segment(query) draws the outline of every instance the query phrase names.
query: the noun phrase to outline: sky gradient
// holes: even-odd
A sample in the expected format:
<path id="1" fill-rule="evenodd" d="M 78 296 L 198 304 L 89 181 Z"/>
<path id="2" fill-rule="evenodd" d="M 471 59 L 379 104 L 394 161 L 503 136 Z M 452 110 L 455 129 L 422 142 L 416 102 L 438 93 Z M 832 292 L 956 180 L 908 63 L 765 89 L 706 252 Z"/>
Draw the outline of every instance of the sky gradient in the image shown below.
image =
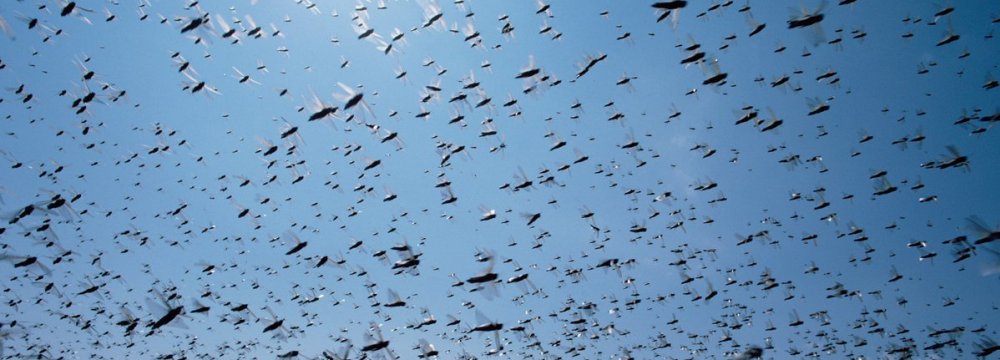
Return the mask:
<path id="1" fill-rule="evenodd" d="M 697 359 L 764 358 L 995 358 L 996 338 L 1000 216 L 997 73 L 999 6 L 993 2 L 803 1 L 624 2 L 606 1 L 216 1 L 28 1 L 3 3 L 0 15 L 6 38 L 0 39 L 0 137 L 0 243 L 4 273 L 0 334 L 2 358 L 333 358 L 347 353 L 349 358 L 418 358 L 423 341 L 434 345 L 442 359 L 477 358 Z M 790 20 L 823 14 L 815 25 L 790 28 Z M 388 341 L 387 352 L 367 337 L 377 332 Z M 491 323 L 504 324 L 500 331 L 473 331 Z"/>

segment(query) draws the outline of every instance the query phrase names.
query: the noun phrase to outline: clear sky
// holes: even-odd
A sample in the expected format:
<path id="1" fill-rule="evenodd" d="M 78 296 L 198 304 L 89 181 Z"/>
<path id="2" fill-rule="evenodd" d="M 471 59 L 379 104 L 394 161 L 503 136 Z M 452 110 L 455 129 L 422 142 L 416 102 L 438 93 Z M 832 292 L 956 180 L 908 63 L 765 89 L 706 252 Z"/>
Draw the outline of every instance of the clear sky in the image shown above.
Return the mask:
<path id="1" fill-rule="evenodd" d="M 5 1 L 0 9 L 0 116 L 0 248 L 4 276 L 0 328 L 2 358 L 322 358 L 335 355 L 418 358 L 423 340 L 435 347 L 443 360 L 468 355 L 480 358 L 750 358 L 752 347 L 763 348 L 763 358 L 969 358 L 986 354 L 996 336 L 998 286 L 1000 213 L 997 78 L 999 4 L 989 1 L 690 1 L 668 14 L 650 1 L 200 1 L 30 1 Z M 374 323 L 392 351 L 368 350 Z M 504 324 L 499 332 L 470 331 L 491 322 Z"/>

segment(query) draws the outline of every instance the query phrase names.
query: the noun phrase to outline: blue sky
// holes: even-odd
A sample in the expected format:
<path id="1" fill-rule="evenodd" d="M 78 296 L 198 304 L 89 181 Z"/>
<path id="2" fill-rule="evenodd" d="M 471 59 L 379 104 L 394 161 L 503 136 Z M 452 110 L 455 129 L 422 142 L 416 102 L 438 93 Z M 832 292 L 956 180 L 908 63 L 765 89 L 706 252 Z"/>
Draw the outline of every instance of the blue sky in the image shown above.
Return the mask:
<path id="1" fill-rule="evenodd" d="M 194 7 L 172 2 L 80 2 L 68 16 L 58 14 L 69 3 L 27 1 L 4 4 L 0 14 L 10 30 L 0 53 L 3 127 L 0 185 L 4 282 L 3 356 L 152 357 L 274 358 L 295 351 L 304 360 L 353 344 L 349 358 L 359 358 L 372 324 L 377 324 L 395 356 L 414 359 L 421 338 L 436 346 L 442 357 L 587 358 L 733 358 L 754 346 L 765 347 L 763 358 L 834 357 L 896 358 L 904 346 L 921 358 L 968 358 L 995 334 L 996 243 L 977 244 L 972 257 L 955 264 L 953 250 L 973 246 L 943 243 L 956 237 L 981 238 L 970 218 L 997 232 L 1000 148 L 988 117 L 997 113 L 995 90 L 983 87 L 998 75 L 992 34 L 1000 8 L 986 1 L 937 4 L 892 2 L 692 2 L 660 23 L 652 2 L 550 1 L 548 14 L 535 2 L 431 2 L 316 2 L 273 1 L 203 2 Z M 150 325 L 166 313 L 152 305 L 158 291 L 186 313 L 155 331 Z M 500 348 L 491 334 L 466 333 L 481 322 L 476 312 L 503 325 Z M 480 274 L 488 266 L 491 253 L 499 284 L 451 286 Z M 787 27 L 805 9 L 825 15 L 820 24 L 800 29 Z M 316 99 L 339 109 L 332 117 L 308 122 Z M 417 270 L 398 273 L 392 264 L 419 253 Z M 969 160 L 962 167 L 927 166 L 954 158 L 950 145 Z M 681 65 L 694 43 L 706 54 L 704 63 Z M 344 86 L 363 95 L 364 104 L 347 109 Z M 704 85 L 714 66 L 728 75 L 723 85 Z M 123 307 L 140 320 L 132 334 L 125 334 Z M 580 79 L 576 75 L 588 58 L 608 55 Z M 182 34 L 185 24 L 207 14 L 212 22 Z M 465 41 L 467 25 L 481 34 L 480 47 Z M 404 307 L 385 307 L 393 290 L 407 302 Z M 762 121 L 735 124 L 747 107 Z M 534 288 L 505 281 L 526 272 Z M 76 201 L 44 211 L 55 195 Z M 425 310 L 439 322 L 415 329 Z M 236 30 L 237 44 L 224 37 L 224 22 Z M 619 259 L 620 269 L 597 268 L 606 259 Z M 883 180 L 899 189 L 876 197 Z M 84 112 L 72 102 L 94 93 Z M 767 27 L 751 38 L 751 18 Z M 284 320 L 282 329 L 262 332 L 276 318 Z M 323 256 L 344 263 L 315 267 Z M 362 20 L 374 34 L 359 40 Z M 297 237 L 308 245 L 289 256 Z M 515 78 L 533 65 L 540 75 Z M 261 38 L 251 36 L 251 20 L 261 27 Z M 818 101 L 830 110 L 808 116 Z M 776 118 L 784 122 L 774 130 L 760 131 Z M 827 298 L 841 287 L 853 296 Z M 29 205 L 39 207 L 31 216 L 18 216 Z M 496 210 L 496 219 L 480 221 L 487 210 Z M 442 19 L 423 27 L 438 8 Z M 43 265 L 18 266 L 31 256 Z M 195 300 L 211 310 L 194 314 Z M 524 175 L 534 184 L 517 192 Z M 657 349 L 660 333 L 672 346 Z M 935 46 L 953 32 L 959 40 Z M 524 333 L 510 330 L 528 318 Z M 211 90 L 190 92 L 201 81 Z M 243 303 L 254 313 L 231 311 Z M 933 334 L 960 326 L 961 333 Z M 449 315 L 462 323 L 446 327 Z M 804 323 L 790 325 L 796 312 Z"/>

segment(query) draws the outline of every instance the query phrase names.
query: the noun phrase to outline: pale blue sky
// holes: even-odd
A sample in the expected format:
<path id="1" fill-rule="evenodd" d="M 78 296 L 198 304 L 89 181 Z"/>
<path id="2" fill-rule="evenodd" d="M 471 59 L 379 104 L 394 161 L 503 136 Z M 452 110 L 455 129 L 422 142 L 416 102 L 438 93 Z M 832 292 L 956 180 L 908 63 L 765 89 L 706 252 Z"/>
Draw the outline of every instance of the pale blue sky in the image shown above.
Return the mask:
<path id="1" fill-rule="evenodd" d="M 370 322 L 380 323 L 391 350 L 402 359 L 416 358 L 415 343 L 424 338 L 450 359 L 464 351 L 485 358 L 494 337 L 465 331 L 477 324 L 476 311 L 504 324 L 502 357 L 573 357 L 617 359 L 628 349 L 636 358 L 729 358 L 749 347 L 773 343 L 764 358 L 821 356 L 883 358 L 912 338 L 915 354 L 925 358 L 969 358 L 983 337 L 995 338 L 997 274 L 997 256 L 980 245 L 974 257 L 954 265 L 950 238 L 980 239 L 966 219 L 976 215 L 994 230 L 1000 225 L 996 131 L 978 119 L 954 126 L 959 117 L 996 115 L 996 92 L 982 87 L 997 74 L 993 33 L 1000 7 L 988 1 L 933 3 L 862 1 L 844 7 L 827 0 L 819 26 L 788 30 L 787 20 L 820 2 L 749 2 L 753 19 L 768 26 L 752 38 L 744 0 L 698 16 L 715 2 L 689 2 L 672 26 L 670 18 L 659 23 L 651 2 L 551 1 L 551 18 L 532 1 L 440 2 L 444 21 L 421 29 L 433 1 L 358 2 L 369 9 L 358 16 L 398 52 L 384 56 L 375 41 L 357 39 L 354 2 L 317 2 L 318 15 L 296 1 L 201 2 L 199 10 L 168 1 L 148 2 L 142 22 L 135 2 L 80 1 L 75 13 L 60 17 L 61 2 L 9 2 L 0 11 L 13 36 L 0 41 L 4 157 L 20 167 L 0 166 L 6 278 L 2 318 L 3 356 L 34 355 L 44 348 L 53 357 L 148 358 L 164 354 L 233 358 L 272 358 L 296 349 L 305 360 L 353 342 L 352 358 L 358 358 Z M 451 284 L 478 274 L 486 266 L 474 256 L 480 249 L 496 252 L 495 272 L 504 280 L 524 271 L 543 293 L 527 294 L 516 284 L 495 285 L 496 297 Z M 211 289 L 209 314 L 188 314 L 149 337 L 147 323 L 163 315 L 147 305 L 154 289 L 183 297 L 171 304 L 194 310 L 192 300 Z M 358 108 L 338 112 L 339 119 L 308 122 L 312 96 L 343 109 L 341 82 L 359 90 L 373 113 Z M 711 65 L 681 65 L 693 40 L 729 75 L 724 86 L 702 86 Z M 8 224 L 27 204 L 44 205 L 55 194 L 81 196 L 68 211 L 42 212 Z M 389 248 L 405 241 L 420 255 L 419 275 L 393 273 L 401 254 Z M 734 122 L 752 105 L 766 123 L 776 116 L 785 122 L 772 131 Z M 968 167 L 924 169 L 920 164 L 949 158 L 948 145 L 969 158 Z M 188 74 L 218 93 L 185 91 L 190 82 L 170 56 L 177 51 L 191 64 Z M 514 79 L 532 60 L 547 78 L 529 95 L 521 91 L 533 80 Z M 276 340 L 262 331 L 271 321 L 268 307 L 295 336 Z M 391 289 L 406 299 L 406 308 L 372 307 L 367 283 L 385 305 Z M 936 351 L 923 349 L 949 338 L 931 331 L 965 326 L 955 345 Z M 236 327 L 230 307 L 246 303 L 261 318 Z M 871 175 L 882 169 L 897 191 L 878 198 Z M 538 315 L 527 330 L 536 334 L 544 353 L 509 328 Z M 142 320 L 133 337 L 122 335 L 122 305 Z M 620 273 L 593 268 L 607 258 L 636 259 Z M 207 12 L 213 24 L 181 35 L 184 23 Z M 439 143 L 466 146 L 442 168 Z M 251 39 L 233 20 L 249 23 L 249 14 L 266 36 Z M 587 56 L 608 55 L 581 78 L 574 77 Z M 347 267 L 314 267 L 319 257 L 342 255 Z M 482 37 L 482 48 L 463 41 L 465 24 L 472 24 Z M 221 37 L 220 17 L 238 30 L 239 45 Z M 91 90 L 97 97 L 81 115 L 70 105 Z M 863 296 L 827 299 L 836 283 Z M 831 110 L 809 117 L 811 99 L 827 100 Z M 439 323 L 410 330 L 425 308 Z M 522 192 L 499 189 L 519 184 L 522 170 L 535 184 Z M 458 201 L 442 205 L 441 173 Z M 37 257 L 52 274 L 33 266 L 12 267 L 27 256 Z M 295 244 L 288 232 L 309 243 L 301 252 L 284 255 Z M 770 236 L 738 247 L 739 238 L 763 231 Z M 436 99 L 421 103 L 429 84 L 443 89 Z M 78 61 L 86 58 L 95 78 L 85 82 Z M 780 285 L 766 292 L 761 279 L 767 270 Z M 706 303 L 687 291 L 707 295 L 710 283 L 720 294 Z M 497 136 L 481 137 L 486 118 L 492 118 Z M 482 91 L 462 89 L 472 72 Z M 673 347 L 652 350 L 661 332 Z M 820 186 L 830 206 L 815 211 Z M 281 147 L 274 155 L 262 156 L 265 141 Z M 949 5 L 956 9 L 930 26 L 936 13 Z M 53 264 L 62 251 L 45 244 L 53 239 L 70 254 Z M 298 137 L 279 138 L 288 126 L 298 126 Z M 587 301 L 598 305 L 593 315 L 576 308 Z M 502 36 L 505 15 L 514 28 L 513 36 Z M 951 30 L 961 39 L 935 47 Z M 448 314 L 461 319 L 461 327 L 446 327 Z M 479 221 L 487 209 L 496 209 L 496 220 Z M 75 295 L 94 284 L 101 295 Z M 448 101 L 463 91 L 470 105 Z M 531 227 L 521 215 L 543 214 Z M 580 217 L 585 207 L 596 213 L 593 222 Z M 318 302 L 297 303 L 312 294 L 324 294 Z M 808 316 L 825 310 L 830 324 Z M 802 163 L 794 166 L 778 162 L 797 155 Z M 704 192 L 694 188 L 711 181 L 719 186 Z M 240 83 L 235 68 L 257 82 Z M 356 239 L 364 242 L 364 251 L 347 249 Z M 893 266 L 904 278 L 889 284 Z M 379 140 L 394 131 L 402 142 Z M 794 311 L 805 323 L 788 326 Z M 583 269 L 584 278 L 567 276 L 571 269 Z M 688 269 L 669 265 L 684 256 Z M 906 245 L 925 240 L 925 252 Z M 821 82 L 815 78 L 831 70 L 837 74 Z M 492 106 L 472 107 L 488 95 Z M 583 332 L 569 322 L 586 319 Z M 726 285 L 729 276 L 749 286 Z M 53 282 L 63 297 L 43 288 Z M 48 219 L 52 231 L 35 231 Z M 682 273 L 699 279 L 682 285 Z M 770 86 L 785 74 L 788 85 Z M 397 200 L 381 201 L 391 188 Z M 406 35 L 391 42 L 396 27 Z M 389 261 L 372 258 L 384 249 Z M 502 106 L 512 95 L 518 107 Z M 106 23 L 105 7 L 117 17 Z M 813 261 L 820 271 L 804 273 Z M 363 171 L 376 158 L 382 165 Z M 376 136 L 364 124 L 380 127 Z"/>

